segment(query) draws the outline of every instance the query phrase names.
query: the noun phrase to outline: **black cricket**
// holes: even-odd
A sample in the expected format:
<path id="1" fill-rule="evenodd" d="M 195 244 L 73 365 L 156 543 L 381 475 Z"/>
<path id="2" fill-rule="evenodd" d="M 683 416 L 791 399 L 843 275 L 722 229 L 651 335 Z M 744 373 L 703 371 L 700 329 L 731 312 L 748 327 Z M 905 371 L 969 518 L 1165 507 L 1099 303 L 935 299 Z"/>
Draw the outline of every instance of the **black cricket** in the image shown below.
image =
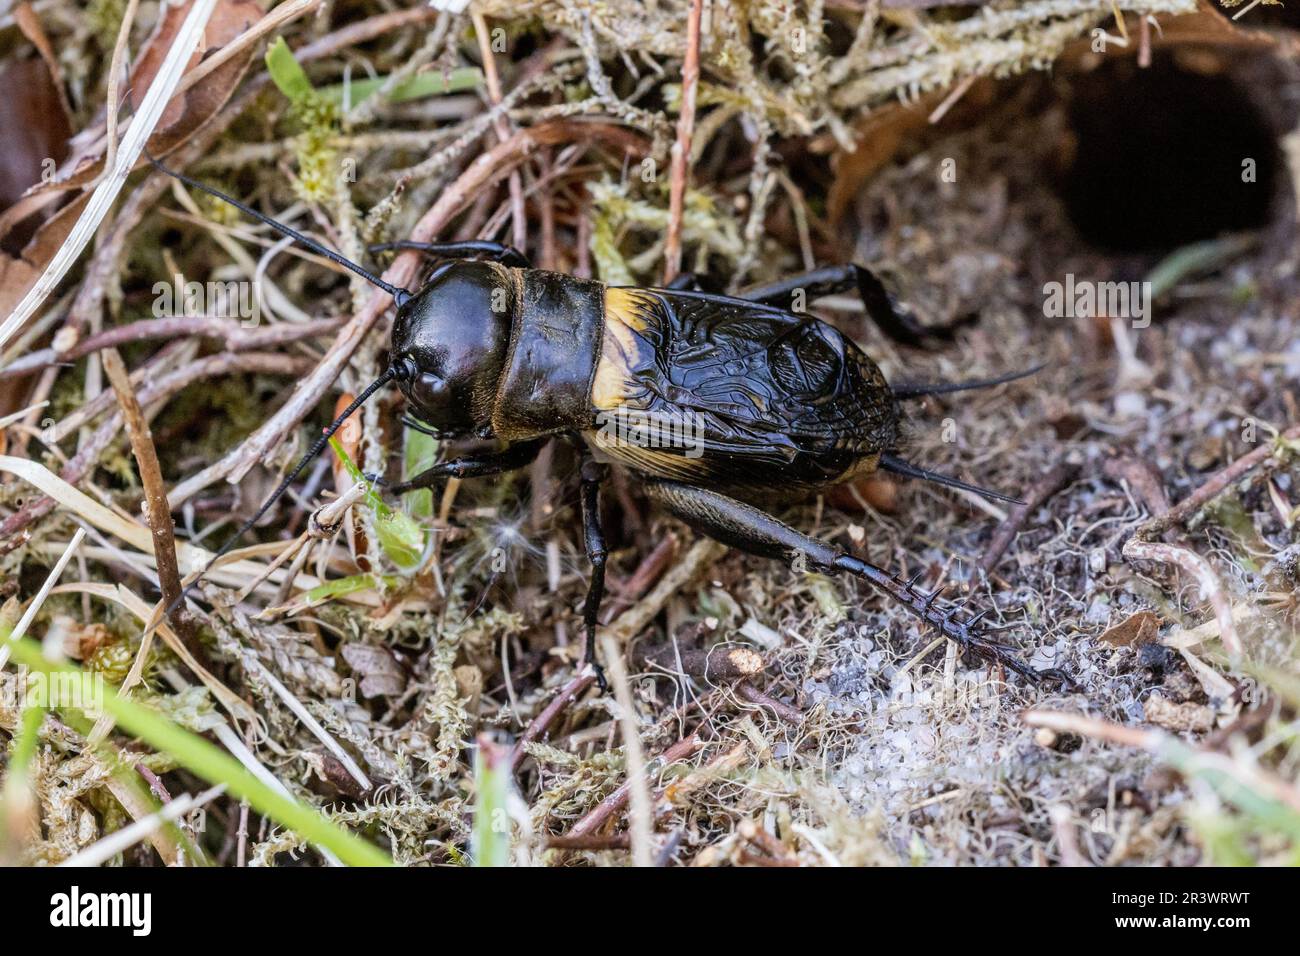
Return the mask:
<path id="1" fill-rule="evenodd" d="M 605 686 L 595 649 L 597 615 L 603 596 L 607 552 L 600 522 L 600 489 L 610 461 L 635 473 L 651 499 L 695 529 L 732 547 L 794 566 L 861 577 L 959 646 L 1034 681 L 1063 674 L 1029 668 L 975 616 L 937 603 L 942 586 L 929 594 L 850 553 L 793 529 L 764 509 L 881 470 L 965 489 L 1008 502 L 1016 500 L 919 467 L 897 457 L 902 399 L 995 385 L 1031 374 L 1038 368 L 983 381 L 890 387 L 874 362 L 835 328 L 809 315 L 790 311 L 795 301 L 855 289 L 884 332 L 913 343 L 924 331 L 894 304 L 877 278 L 861 266 L 830 267 L 751 290 L 736 297 L 692 291 L 689 276 L 672 289 L 621 287 L 531 268 L 521 252 L 495 242 L 389 243 L 372 249 L 415 249 L 444 259 L 417 292 L 399 288 L 235 199 L 153 161 L 158 169 L 253 216 L 391 294 L 397 307 L 388 367 L 330 426 L 250 520 L 225 544 L 190 587 L 258 521 L 356 408 L 388 382 L 396 382 L 410 406 L 406 424 L 447 439 L 475 436 L 504 443 L 500 450 L 447 460 L 387 490 L 395 495 L 446 479 L 494 475 L 524 466 L 554 437 L 573 437 L 582 449 L 581 508 L 591 577 L 583 609 L 587 661 Z M 611 423 L 667 432 L 686 441 L 628 441 Z"/>

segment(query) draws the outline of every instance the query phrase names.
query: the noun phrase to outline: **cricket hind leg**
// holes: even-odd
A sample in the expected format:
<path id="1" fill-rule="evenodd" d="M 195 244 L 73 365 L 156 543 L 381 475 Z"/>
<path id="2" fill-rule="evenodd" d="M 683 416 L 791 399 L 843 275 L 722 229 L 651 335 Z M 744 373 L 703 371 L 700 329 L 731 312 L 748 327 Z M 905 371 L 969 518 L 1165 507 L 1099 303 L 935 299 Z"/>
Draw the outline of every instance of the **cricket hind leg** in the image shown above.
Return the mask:
<path id="1" fill-rule="evenodd" d="M 954 328 L 928 328 L 897 301 L 874 272 L 856 264 L 825 267 L 770 283 L 750 287 L 740 292 L 738 297 L 790 310 L 800 304 L 803 308 L 815 298 L 852 291 L 856 291 L 864 304 L 868 317 L 891 339 L 902 344 L 921 347 L 939 340 L 950 340 L 954 333 Z"/>
<path id="2" fill-rule="evenodd" d="M 942 589 L 926 594 L 878 567 L 794 529 L 760 509 L 713 491 L 675 482 L 661 481 L 647 484 L 648 495 L 697 530 L 724 543 L 752 554 L 796 565 L 802 556 L 809 566 L 829 572 L 848 573 L 865 580 L 964 649 L 988 661 L 999 663 L 1033 682 L 1054 679 L 1068 682 L 1068 677 L 1056 671 L 1039 672 L 1024 664 L 1009 646 L 991 639 L 980 625 L 980 617 L 960 617 L 958 609 L 936 604 Z"/>

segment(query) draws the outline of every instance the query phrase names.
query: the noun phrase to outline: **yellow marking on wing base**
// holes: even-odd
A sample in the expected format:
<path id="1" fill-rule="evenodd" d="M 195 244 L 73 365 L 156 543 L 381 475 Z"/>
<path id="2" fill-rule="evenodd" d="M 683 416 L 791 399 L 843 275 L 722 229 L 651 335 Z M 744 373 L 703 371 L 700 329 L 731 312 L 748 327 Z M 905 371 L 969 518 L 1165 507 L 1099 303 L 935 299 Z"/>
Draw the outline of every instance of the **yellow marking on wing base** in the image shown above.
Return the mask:
<path id="1" fill-rule="evenodd" d="M 615 287 L 606 289 L 605 298 L 606 320 L 613 318 L 636 331 L 644 331 L 647 325 L 641 313 L 648 296 L 641 290 Z"/>
<path id="2" fill-rule="evenodd" d="M 627 405 L 631 383 L 629 371 L 636 363 L 638 352 L 649 345 L 636 334 L 646 329 L 645 311 L 647 307 L 646 294 L 634 289 L 608 288 L 605 293 L 605 325 L 601 349 L 593 381 L 591 399 L 593 407 L 599 411 L 608 411 Z"/>

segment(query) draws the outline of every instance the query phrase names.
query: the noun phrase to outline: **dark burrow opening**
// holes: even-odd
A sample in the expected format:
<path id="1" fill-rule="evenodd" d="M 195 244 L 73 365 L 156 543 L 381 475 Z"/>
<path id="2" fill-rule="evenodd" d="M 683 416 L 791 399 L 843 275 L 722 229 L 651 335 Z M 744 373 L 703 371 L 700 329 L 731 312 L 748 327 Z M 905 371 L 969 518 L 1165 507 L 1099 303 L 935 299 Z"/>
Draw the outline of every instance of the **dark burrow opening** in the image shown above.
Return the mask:
<path id="1" fill-rule="evenodd" d="M 1158 55 L 1148 68 L 1139 68 L 1133 57 L 1108 59 L 1095 70 L 1072 77 L 1069 113 L 1072 154 L 1062 185 L 1062 196 L 1071 220 L 1082 237 L 1099 248 L 1115 252 L 1163 252 L 1226 232 L 1261 228 L 1269 223 L 1280 156 L 1276 135 L 1243 88 L 1225 73 L 1207 73 L 1186 68 L 1174 54 Z"/>

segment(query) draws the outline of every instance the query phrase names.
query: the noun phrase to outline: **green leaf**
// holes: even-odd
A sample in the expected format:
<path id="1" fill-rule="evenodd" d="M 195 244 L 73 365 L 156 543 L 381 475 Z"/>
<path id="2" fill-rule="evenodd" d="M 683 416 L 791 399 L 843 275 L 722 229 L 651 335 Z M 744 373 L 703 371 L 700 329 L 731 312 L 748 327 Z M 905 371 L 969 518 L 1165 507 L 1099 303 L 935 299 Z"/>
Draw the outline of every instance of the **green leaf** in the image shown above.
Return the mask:
<path id="1" fill-rule="evenodd" d="M 418 566 L 423 556 L 425 545 L 425 531 L 407 512 L 391 509 L 368 483 L 364 501 L 375 515 L 374 528 L 380 545 L 386 556 L 396 565 L 404 570 L 410 570 Z M 336 438 L 331 437 L 329 441 L 331 447 L 354 481 L 365 481 L 365 475 L 350 458 Z"/>
<path id="2" fill-rule="evenodd" d="M 331 580 L 307 591 L 305 595 L 306 604 L 313 605 L 335 598 L 371 589 L 381 589 L 383 584 L 391 579 L 366 573 Z"/>
<path id="3" fill-rule="evenodd" d="M 266 53 L 266 64 L 272 80 L 280 91 L 291 101 L 298 102 L 310 97 L 314 92 L 310 79 L 295 58 L 283 37 L 277 37 Z"/>
<path id="4" fill-rule="evenodd" d="M 433 466 L 436 462 L 439 449 L 439 441 L 432 436 L 413 428 L 409 428 L 405 430 L 403 453 L 403 479 L 407 480 Z M 403 496 L 403 502 L 407 510 L 413 517 L 427 519 L 433 517 L 433 494 L 430 488 L 415 489 Z"/>
<path id="5" fill-rule="evenodd" d="M 376 514 L 374 526 L 380 544 L 386 555 L 400 568 L 411 569 L 418 565 L 423 555 L 425 538 L 423 529 L 407 512 L 389 510 L 387 514 Z"/>

